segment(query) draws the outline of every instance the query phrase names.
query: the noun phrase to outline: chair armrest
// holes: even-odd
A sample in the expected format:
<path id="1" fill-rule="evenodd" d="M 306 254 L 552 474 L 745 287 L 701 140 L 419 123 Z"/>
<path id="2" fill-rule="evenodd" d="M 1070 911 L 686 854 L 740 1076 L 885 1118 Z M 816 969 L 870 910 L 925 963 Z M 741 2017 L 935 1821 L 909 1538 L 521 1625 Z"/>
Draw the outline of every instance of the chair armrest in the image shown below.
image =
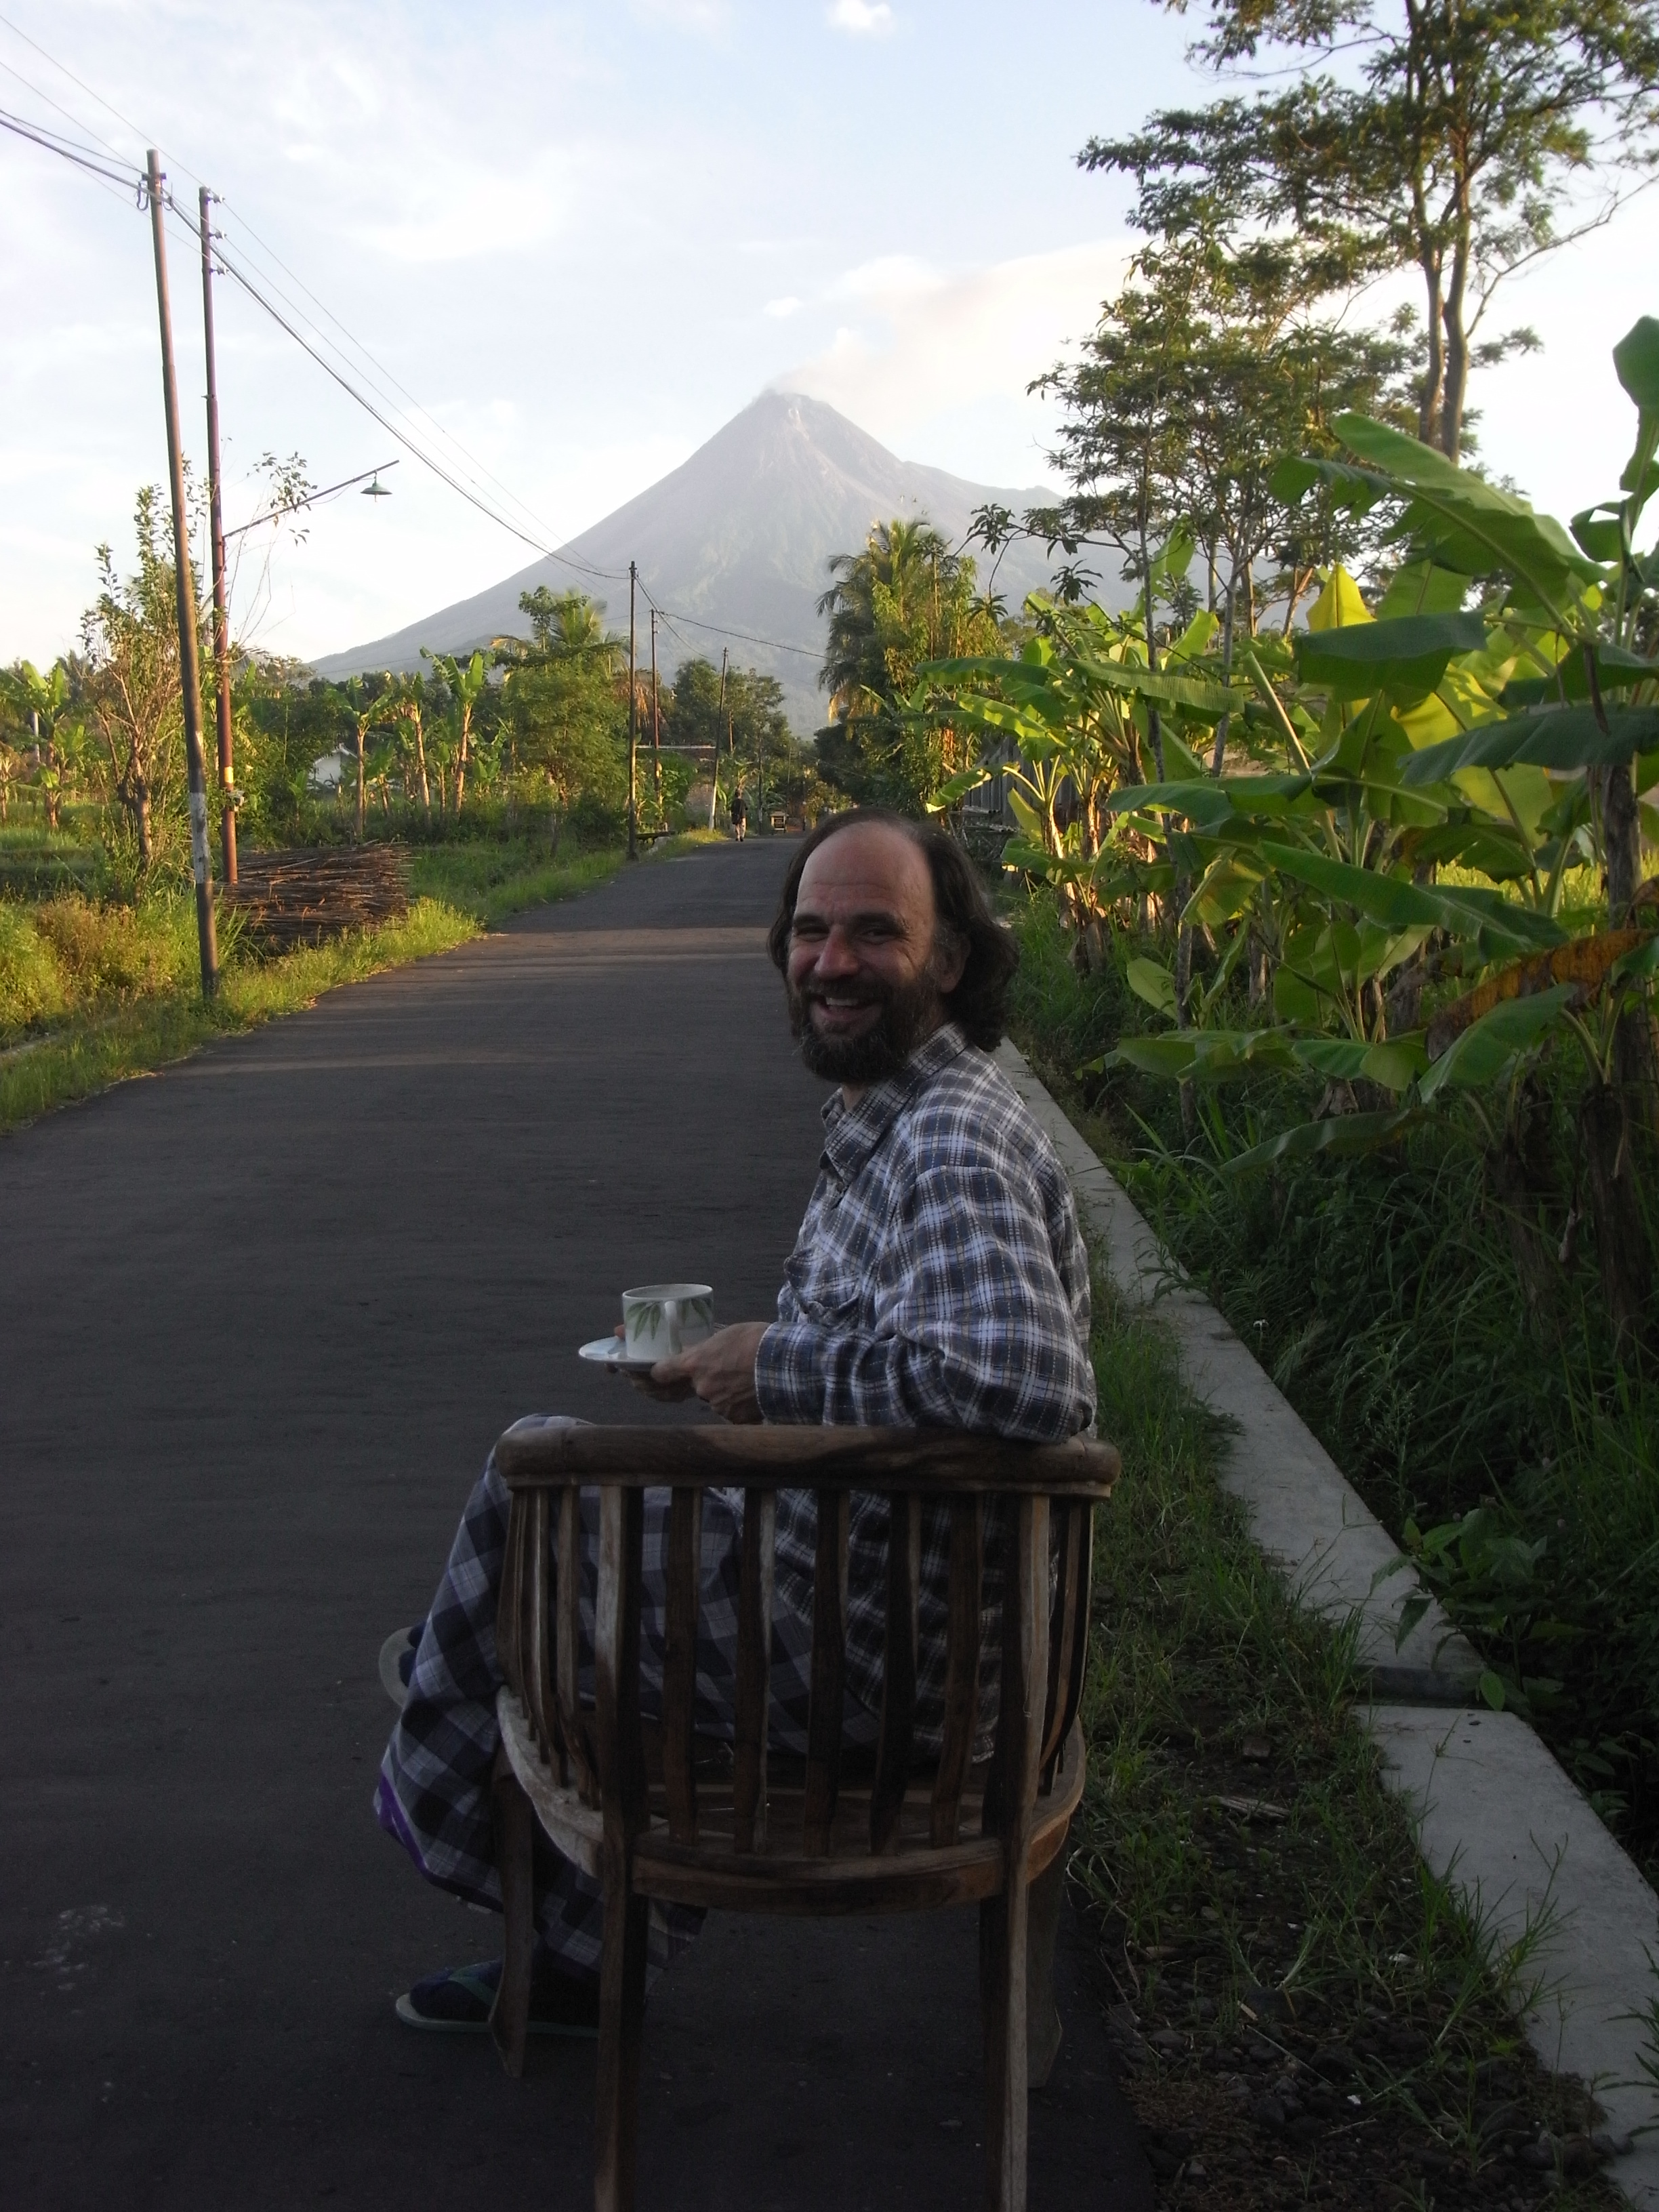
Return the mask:
<path id="1" fill-rule="evenodd" d="M 495 1446 L 495 1463 L 509 1491 L 581 1484 L 635 1487 L 793 1487 L 957 1495 L 1024 1493 L 1081 1501 L 1108 1498 L 1121 1466 L 1116 1449 L 1102 1440 L 1079 1436 L 1056 1444 L 1037 1444 L 945 1430 L 770 1425 L 671 1427 L 629 1425 L 554 1428 L 526 1421 L 507 1430 Z"/>

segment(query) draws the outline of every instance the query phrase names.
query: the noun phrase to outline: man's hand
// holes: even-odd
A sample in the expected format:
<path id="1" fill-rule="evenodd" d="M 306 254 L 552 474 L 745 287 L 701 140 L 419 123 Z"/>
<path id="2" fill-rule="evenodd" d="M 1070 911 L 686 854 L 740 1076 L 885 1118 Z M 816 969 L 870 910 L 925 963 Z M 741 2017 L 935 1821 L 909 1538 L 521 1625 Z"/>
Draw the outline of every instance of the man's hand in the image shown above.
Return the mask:
<path id="1" fill-rule="evenodd" d="M 755 1388 L 755 1367 L 760 1342 L 770 1323 L 760 1322 L 736 1324 L 720 1328 L 701 1344 L 654 1364 L 648 1381 L 653 1395 L 681 1397 L 693 1394 L 727 1420 L 738 1424 L 758 1424 L 762 1418 Z"/>

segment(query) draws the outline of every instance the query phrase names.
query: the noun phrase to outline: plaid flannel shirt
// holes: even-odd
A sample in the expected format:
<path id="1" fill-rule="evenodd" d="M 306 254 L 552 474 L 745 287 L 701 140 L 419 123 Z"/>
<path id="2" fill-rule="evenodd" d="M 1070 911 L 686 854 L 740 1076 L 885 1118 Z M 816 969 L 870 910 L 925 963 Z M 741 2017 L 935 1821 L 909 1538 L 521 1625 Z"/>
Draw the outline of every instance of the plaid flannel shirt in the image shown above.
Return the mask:
<path id="1" fill-rule="evenodd" d="M 1050 1144 L 995 1062 L 948 1024 L 924 1043 L 899 1075 L 871 1089 L 849 1109 L 836 1092 L 823 1109 L 827 1134 L 821 1167 L 755 1368 L 762 1416 L 775 1423 L 944 1425 L 1036 1441 L 1057 1441 L 1092 1425 L 1097 1391 L 1089 1355 L 1090 1276 L 1071 1191 Z M 867 1706 L 878 1705 L 884 1638 L 888 1512 L 884 1500 L 859 1493 L 851 1506 L 847 1631 L 847 1684 Z M 923 1510 L 916 1729 L 922 1747 L 936 1747 L 942 1718 L 949 1548 L 949 1512 L 937 1504 Z M 810 1621 L 816 1540 L 814 1495 L 790 1491 L 779 1496 L 775 1587 L 793 1612 Z M 1000 1601 L 1000 1529 L 988 1524 L 981 1639 L 981 1729 L 994 1718 Z"/>

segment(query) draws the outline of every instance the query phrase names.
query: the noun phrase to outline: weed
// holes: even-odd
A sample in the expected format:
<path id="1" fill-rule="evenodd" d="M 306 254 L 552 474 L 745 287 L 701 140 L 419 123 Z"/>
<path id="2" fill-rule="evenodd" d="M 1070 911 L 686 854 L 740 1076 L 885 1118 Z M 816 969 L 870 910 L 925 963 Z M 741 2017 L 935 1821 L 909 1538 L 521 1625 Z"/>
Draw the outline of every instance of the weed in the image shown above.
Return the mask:
<path id="1" fill-rule="evenodd" d="M 1082 1089 L 1078 1069 L 1141 1022 L 1144 1012 L 1114 959 L 1080 973 L 1050 901 L 1036 898 L 1017 915 L 1024 956 L 1014 1001 L 1017 1035 L 1182 1266 L 1201 1283 L 1399 1541 L 1420 1547 L 1425 1577 L 1485 1656 L 1497 1699 L 1526 1710 L 1592 1802 L 1650 1871 L 1659 1859 L 1659 1372 L 1613 1361 L 1588 1255 L 1562 1265 L 1556 1304 L 1540 1335 L 1476 1150 L 1429 1129 L 1387 1156 L 1293 1163 L 1241 1180 L 1221 1171 L 1226 1157 L 1307 1114 L 1310 1103 L 1289 1079 L 1264 1079 L 1244 1091 L 1201 1096 L 1198 1133 L 1185 1143 L 1173 1092 L 1137 1077 Z M 1572 1155 L 1568 1098 L 1540 1097 L 1564 1158 Z"/>
<path id="2" fill-rule="evenodd" d="M 1227 1433 L 1183 1389 L 1170 1340 L 1152 1316 L 1128 1313 L 1104 1286 L 1097 1294 L 1100 1426 L 1122 1449 L 1125 1472 L 1097 1533 L 1097 1619 L 1085 1713 L 1091 1748 L 1088 1784 L 1073 1832 L 1072 1877 L 1096 1938 L 1113 2033 L 1158 2185 L 1185 2206 L 1285 2205 L 1533 2207 L 1553 2190 L 1564 2160 L 1572 2176 L 1551 2201 L 1563 2207 L 1618 2201 L 1591 2170 L 1593 2107 L 1578 2085 L 1545 2075 L 1519 2035 L 1512 2007 L 1534 1990 L 1537 1929 L 1509 1944 L 1425 1867 L 1351 1705 L 1351 1655 L 1341 1635 L 1297 1607 L 1249 1539 L 1242 1510 L 1215 1479 Z"/>

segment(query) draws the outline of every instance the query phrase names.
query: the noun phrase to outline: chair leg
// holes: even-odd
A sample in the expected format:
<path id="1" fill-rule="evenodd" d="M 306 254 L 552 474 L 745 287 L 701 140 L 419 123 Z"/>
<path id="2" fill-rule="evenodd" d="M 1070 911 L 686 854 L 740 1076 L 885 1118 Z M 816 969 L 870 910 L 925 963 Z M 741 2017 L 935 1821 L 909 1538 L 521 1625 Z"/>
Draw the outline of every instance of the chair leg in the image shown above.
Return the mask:
<path id="1" fill-rule="evenodd" d="M 645 1992 L 648 1899 L 631 1893 L 627 1867 L 612 1868 L 606 1855 L 596 2105 L 595 2212 L 634 2212 L 639 2092 Z"/>
<path id="2" fill-rule="evenodd" d="M 1055 1996 L 1055 1960 L 1065 1885 L 1066 1855 L 1062 1850 L 1029 1887 L 1026 1981 L 1027 1995 L 1027 2083 L 1030 2089 L 1039 2090 L 1046 2085 L 1059 2051 L 1063 2033 Z"/>
<path id="3" fill-rule="evenodd" d="M 1027 2166 L 1027 1954 L 1029 1888 L 1020 1878 L 980 1907 L 980 1954 L 986 2106 L 986 2205 L 988 2212 L 1025 2212 Z"/>
<path id="4" fill-rule="evenodd" d="M 491 1786 L 496 1862 L 503 1896 L 504 1942 L 502 1970 L 489 2020 L 490 2031 L 508 2075 L 517 2078 L 523 2075 L 536 1930 L 533 1866 L 533 1811 L 503 1755 L 499 1753 Z"/>

